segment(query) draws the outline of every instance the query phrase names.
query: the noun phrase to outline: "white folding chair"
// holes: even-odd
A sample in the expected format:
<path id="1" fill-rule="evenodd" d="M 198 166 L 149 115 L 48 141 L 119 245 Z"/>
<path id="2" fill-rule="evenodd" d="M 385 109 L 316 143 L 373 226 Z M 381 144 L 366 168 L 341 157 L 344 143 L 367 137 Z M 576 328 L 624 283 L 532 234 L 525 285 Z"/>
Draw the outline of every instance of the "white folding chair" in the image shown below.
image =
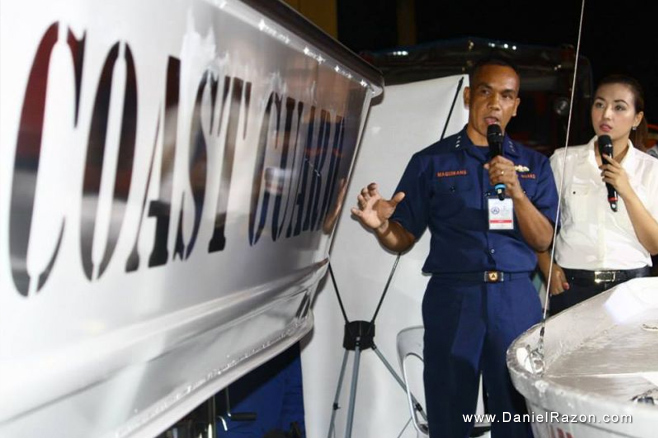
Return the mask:
<path id="1" fill-rule="evenodd" d="M 407 360 L 410 356 L 414 356 L 423 362 L 423 344 L 424 326 L 414 326 L 403 329 L 397 334 L 397 344 L 398 358 L 402 372 L 405 385 L 409 410 L 413 425 L 417 432 L 419 437 L 429 437 L 428 425 L 425 418 L 422 418 L 419 407 L 420 406 L 411 392 L 408 376 L 407 367 Z"/>
<path id="2" fill-rule="evenodd" d="M 429 430 L 424 413 L 420 414 L 422 409 L 412 393 L 410 388 L 407 369 L 407 358 L 412 355 L 424 362 L 423 351 L 424 326 L 413 326 L 404 329 L 399 332 L 397 336 L 397 345 L 398 357 L 404 380 L 407 395 L 408 407 L 414 427 L 418 433 L 418 437 L 429 437 Z M 476 437 L 481 436 L 489 432 L 490 426 L 488 422 L 475 423 L 471 436 Z M 482 379 L 480 377 L 478 400 L 476 414 L 484 414 Z"/>

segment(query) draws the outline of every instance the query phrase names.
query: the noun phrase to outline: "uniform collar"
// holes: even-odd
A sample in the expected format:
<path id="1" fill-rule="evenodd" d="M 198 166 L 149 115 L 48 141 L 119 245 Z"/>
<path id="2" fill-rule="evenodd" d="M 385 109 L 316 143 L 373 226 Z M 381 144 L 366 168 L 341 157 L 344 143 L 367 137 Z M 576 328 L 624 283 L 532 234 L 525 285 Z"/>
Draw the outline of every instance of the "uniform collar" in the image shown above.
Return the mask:
<path id="1" fill-rule="evenodd" d="M 581 162 L 587 162 L 591 166 L 598 169 L 598 165 L 596 159 L 596 155 L 595 151 L 596 145 L 595 143 L 598 136 L 594 136 L 588 143 L 585 149 L 583 154 L 579 157 Z"/>
<path id="2" fill-rule="evenodd" d="M 458 135 L 457 140 L 454 146 L 455 151 L 461 150 L 465 150 L 467 151 L 471 148 L 475 148 L 479 146 L 474 145 L 468 136 L 466 130 L 466 125 Z M 519 147 L 513 142 L 509 136 L 505 132 L 503 142 L 503 155 L 509 157 L 519 157 L 520 155 Z"/>
<path id="3" fill-rule="evenodd" d="M 634 146 L 631 140 L 629 138 L 628 143 L 628 147 L 629 145 L 628 151 L 625 156 L 621 163 L 622 167 L 628 172 L 632 171 L 636 166 L 638 150 Z M 633 173 L 629 173 L 629 175 L 634 175 L 634 171 Z"/>
<path id="4" fill-rule="evenodd" d="M 630 139 L 629 138 L 628 143 L 629 148 L 626 154 L 621 162 L 622 167 L 626 170 L 629 175 L 633 175 L 631 171 L 635 168 L 635 164 L 637 160 L 637 151 L 634 147 Z M 594 136 L 588 143 L 585 149 L 585 154 L 581 156 L 581 160 L 585 160 L 591 165 L 598 168 L 595 152 L 597 136 Z"/>

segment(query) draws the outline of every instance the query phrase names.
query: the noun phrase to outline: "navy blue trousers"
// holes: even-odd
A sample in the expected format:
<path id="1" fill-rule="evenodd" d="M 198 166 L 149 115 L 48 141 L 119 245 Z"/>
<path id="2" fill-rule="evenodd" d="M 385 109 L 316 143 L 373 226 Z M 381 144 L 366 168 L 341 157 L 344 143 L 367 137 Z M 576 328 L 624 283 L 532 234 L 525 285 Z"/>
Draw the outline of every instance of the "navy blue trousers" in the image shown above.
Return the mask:
<path id="1" fill-rule="evenodd" d="M 541 319 L 541 306 L 537 292 L 529 277 L 498 283 L 465 283 L 459 280 L 448 280 L 433 276 L 428 285 L 423 301 L 423 317 L 425 329 L 424 346 L 424 383 L 430 434 L 432 438 L 467 438 L 473 427 L 473 421 L 465 421 L 464 415 L 475 414 L 480 371 L 487 391 L 488 412 L 502 421 L 504 412 L 512 416 L 526 413 L 524 398 L 513 388 L 506 365 L 506 350 L 515 338 Z M 492 422 L 492 438 L 522 438 L 532 437 L 530 423 Z"/>

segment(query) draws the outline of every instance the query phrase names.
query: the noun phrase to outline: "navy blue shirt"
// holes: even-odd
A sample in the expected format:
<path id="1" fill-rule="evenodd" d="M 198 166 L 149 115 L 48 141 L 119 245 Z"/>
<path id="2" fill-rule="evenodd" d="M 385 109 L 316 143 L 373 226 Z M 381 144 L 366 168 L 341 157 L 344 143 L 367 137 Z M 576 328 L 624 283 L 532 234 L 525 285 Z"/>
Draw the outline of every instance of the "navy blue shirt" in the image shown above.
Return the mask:
<path id="1" fill-rule="evenodd" d="M 488 147 L 474 146 L 464 130 L 459 133 L 436 143 L 413 155 L 396 190 L 404 192 L 406 196 L 396 209 L 391 219 L 397 222 L 418 239 L 428 226 L 431 233 L 430 252 L 423 268 L 423 272 L 434 273 L 479 272 L 489 270 L 496 270 L 508 272 L 532 272 L 536 265 L 536 255 L 523 238 L 516 222 L 513 230 L 489 230 L 488 215 L 488 198 L 495 197 L 495 192 L 489 181 L 489 173 L 483 166 L 490 160 Z M 547 157 L 526 147 L 504 135 L 503 155 L 515 163 L 521 186 L 535 207 L 553 224 L 557 215 L 558 197 L 553 175 Z"/>

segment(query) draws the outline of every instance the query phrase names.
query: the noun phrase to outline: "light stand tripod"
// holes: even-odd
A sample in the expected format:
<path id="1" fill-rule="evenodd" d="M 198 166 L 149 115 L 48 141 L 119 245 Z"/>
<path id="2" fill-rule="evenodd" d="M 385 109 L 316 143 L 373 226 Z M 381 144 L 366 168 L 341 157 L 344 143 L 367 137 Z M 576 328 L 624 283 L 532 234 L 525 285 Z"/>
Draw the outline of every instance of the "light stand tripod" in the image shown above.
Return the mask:
<path id="1" fill-rule="evenodd" d="M 332 438 L 335 427 L 335 417 L 339 407 L 338 403 L 346 369 L 349 351 L 355 351 L 353 366 L 345 434 L 344 438 L 351 438 L 360 360 L 360 355 L 363 350 L 372 349 L 403 390 L 407 390 L 404 382 L 379 350 L 374 342 L 375 330 L 375 321 L 382 304 L 399 261 L 400 254 L 398 254 L 371 321 L 349 321 L 342 301 L 330 262 L 328 269 L 345 323 L 345 327 L 343 343 L 344 352 L 341 369 L 337 385 L 336 392 L 332 408 L 332 415 L 328 434 L 328 438 Z M 414 407 L 426 421 L 426 415 L 419 402 L 412 396 Z"/>

